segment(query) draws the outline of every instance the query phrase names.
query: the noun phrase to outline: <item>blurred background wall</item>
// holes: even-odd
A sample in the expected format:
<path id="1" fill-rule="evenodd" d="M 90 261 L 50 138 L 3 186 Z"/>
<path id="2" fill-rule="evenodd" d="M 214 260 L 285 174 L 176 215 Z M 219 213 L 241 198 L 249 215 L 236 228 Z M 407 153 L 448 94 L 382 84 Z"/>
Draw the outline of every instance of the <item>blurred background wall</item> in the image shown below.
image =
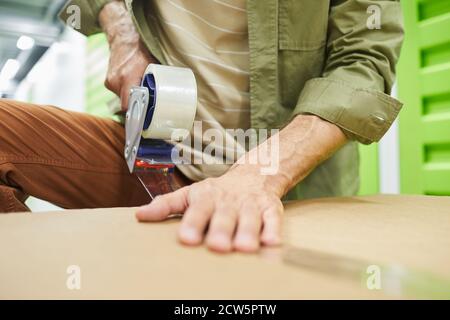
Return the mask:
<path id="1" fill-rule="evenodd" d="M 379 144 L 360 146 L 361 168 L 361 183 L 360 194 L 391 193 L 408 193 L 438 195 L 450 195 L 450 31 L 450 0 L 409 0 L 402 2 L 406 32 L 406 37 L 398 69 L 397 84 L 392 94 L 406 103 L 399 118 Z M 0 96 L 42 104 L 52 104 L 72 110 L 83 111 L 106 117 L 111 116 L 109 111 L 117 102 L 117 98 L 103 86 L 108 60 L 108 46 L 103 33 L 88 38 L 62 25 L 56 17 L 66 0 L 0 0 Z M 30 199 L 27 204 L 35 211 L 54 209 L 54 207 L 36 199 Z"/>

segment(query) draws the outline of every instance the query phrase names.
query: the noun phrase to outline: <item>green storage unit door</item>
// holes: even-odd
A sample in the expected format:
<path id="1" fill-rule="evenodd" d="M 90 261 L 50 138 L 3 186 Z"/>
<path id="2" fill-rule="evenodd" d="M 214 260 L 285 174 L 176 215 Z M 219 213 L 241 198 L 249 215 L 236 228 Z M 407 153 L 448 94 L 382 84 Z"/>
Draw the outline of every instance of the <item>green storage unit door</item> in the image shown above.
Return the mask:
<path id="1" fill-rule="evenodd" d="M 406 38 L 399 65 L 398 74 L 399 94 L 400 98 L 405 104 L 400 116 L 400 147 L 401 189 L 402 193 L 412 193 L 438 195 L 450 195 L 450 0 L 408 0 L 402 2 L 406 32 Z"/>
<path id="2" fill-rule="evenodd" d="M 380 191 L 379 171 L 378 148 L 378 143 L 374 143 L 370 145 L 359 145 L 360 169 L 359 171 L 360 175 L 360 186 L 358 194 L 361 195 L 365 195 L 378 194 Z"/>

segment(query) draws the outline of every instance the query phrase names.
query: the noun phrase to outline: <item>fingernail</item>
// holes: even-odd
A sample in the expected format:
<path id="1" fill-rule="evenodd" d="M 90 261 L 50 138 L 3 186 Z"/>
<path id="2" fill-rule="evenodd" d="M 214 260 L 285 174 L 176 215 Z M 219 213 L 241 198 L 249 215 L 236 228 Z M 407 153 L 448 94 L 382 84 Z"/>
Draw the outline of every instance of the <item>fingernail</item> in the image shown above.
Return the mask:
<path id="1" fill-rule="evenodd" d="M 265 242 L 264 240 L 264 244 L 269 245 L 275 245 L 273 246 L 281 244 L 281 238 L 278 236 L 269 236 L 271 237 L 266 237 Z"/>
<path id="2" fill-rule="evenodd" d="M 192 243 L 190 244 L 199 242 L 200 238 L 198 233 L 194 228 L 190 227 L 184 227 L 180 229 L 180 238 L 185 242 Z"/>
<path id="3" fill-rule="evenodd" d="M 250 236 L 246 235 L 239 235 L 241 236 L 237 236 L 236 241 L 240 243 L 251 243 L 255 242 L 253 240 Z"/>
<path id="4" fill-rule="evenodd" d="M 238 236 L 235 240 L 235 244 L 237 248 L 237 249 L 247 251 L 253 251 L 258 249 L 259 245 L 258 246 L 258 241 L 252 237 L 247 235 L 240 235 L 242 236 Z"/>
<path id="5" fill-rule="evenodd" d="M 231 250 L 231 241 L 227 235 L 222 233 L 218 233 L 211 236 L 210 237 L 208 242 L 211 249 L 222 251 L 227 251 Z"/>
<path id="6" fill-rule="evenodd" d="M 225 234 L 219 233 L 214 236 L 214 237 L 217 242 L 219 242 L 224 243 L 224 244 L 229 242 L 229 239 Z"/>
<path id="7" fill-rule="evenodd" d="M 143 205 L 137 208 L 137 212 L 141 212 L 141 211 L 149 206 L 148 203 L 147 205 Z"/>

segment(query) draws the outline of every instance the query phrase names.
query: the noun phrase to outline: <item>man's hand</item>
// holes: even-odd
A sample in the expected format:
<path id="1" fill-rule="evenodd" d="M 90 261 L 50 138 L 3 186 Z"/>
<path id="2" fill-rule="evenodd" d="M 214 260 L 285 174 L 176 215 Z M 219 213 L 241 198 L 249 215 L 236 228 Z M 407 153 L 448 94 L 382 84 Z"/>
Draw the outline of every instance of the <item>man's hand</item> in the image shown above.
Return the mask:
<path id="1" fill-rule="evenodd" d="M 110 54 L 109 65 L 105 83 L 106 87 L 120 97 L 121 103 L 122 111 L 127 112 L 129 94 L 131 87 L 139 85 L 146 68 L 149 63 L 157 63 L 156 59 L 152 57 L 141 41 L 139 35 L 134 26 L 133 22 L 122 1 L 114 1 L 105 5 L 99 15 L 99 22 L 107 36 L 110 47 Z"/>
<path id="2" fill-rule="evenodd" d="M 234 249 L 240 251 L 249 252 L 256 251 L 261 244 L 268 245 L 278 245 L 281 241 L 281 218 L 283 207 L 280 198 L 282 190 L 277 190 L 268 183 L 267 176 L 260 175 L 257 167 L 236 166 L 221 177 L 208 179 L 185 187 L 175 192 L 157 197 L 148 205 L 139 209 L 136 217 L 141 221 L 158 221 L 166 219 L 170 214 L 184 213 L 178 236 L 181 242 L 188 245 L 198 245 L 202 243 L 206 231 L 206 244 L 210 249 L 221 252 L 228 252 Z"/>
<path id="3" fill-rule="evenodd" d="M 261 245 L 278 245 L 281 241 L 281 220 L 283 208 L 280 198 L 312 171 L 314 167 L 327 158 L 347 141 L 343 132 L 336 126 L 315 116 L 307 115 L 299 115 L 278 134 L 279 145 L 271 142 L 271 148 L 279 146 L 279 170 L 273 175 L 261 175 L 261 166 L 248 164 L 240 160 L 222 177 L 208 179 L 183 188 L 172 193 L 157 197 L 148 205 L 140 208 L 136 213 L 138 221 L 158 221 L 166 219 L 170 214 L 184 214 L 178 235 L 181 242 L 190 245 L 199 245 L 205 240 L 208 247 L 213 250 L 223 252 L 234 250 L 247 252 L 256 251 Z M 245 155 L 250 158 L 259 152 L 260 145 Z"/>

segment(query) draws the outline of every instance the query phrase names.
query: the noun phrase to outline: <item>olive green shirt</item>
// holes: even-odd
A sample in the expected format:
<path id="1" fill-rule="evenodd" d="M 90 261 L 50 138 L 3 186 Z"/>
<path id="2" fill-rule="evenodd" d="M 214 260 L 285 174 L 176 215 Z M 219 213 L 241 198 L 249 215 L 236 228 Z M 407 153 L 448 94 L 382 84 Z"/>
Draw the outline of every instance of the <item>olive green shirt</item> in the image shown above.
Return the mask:
<path id="1" fill-rule="evenodd" d="M 394 80 L 396 63 L 399 56 L 403 35 L 401 8 L 399 0 L 247 0 L 247 9 L 250 55 L 250 119 L 252 128 L 280 128 L 288 123 L 296 114 L 314 114 L 340 127 L 351 141 L 320 165 L 305 179 L 290 192 L 288 199 L 349 195 L 356 194 L 359 186 L 359 160 L 357 142 L 368 144 L 380 140 L 397 116 L 402 104 L 389 96 Z M 147 0 L 125 0 L 126 5 L 144 42 L 150 51 L 161 63 L 166 64 L 154 27 L 146 20 Z M 81 32 L 87 35 L 101 32 L 97 17 L 100 10 L 109 0 L 71 0 L 68 5 L 78 5 L 81 10 Z M 374 13 L 370 9 L 371 4 L 378 6 L 381 20 L 381 29 L 368 28 L 368 21 Z M 69 15 L 64 8 L 60 17 L 66 22 Z"/>

